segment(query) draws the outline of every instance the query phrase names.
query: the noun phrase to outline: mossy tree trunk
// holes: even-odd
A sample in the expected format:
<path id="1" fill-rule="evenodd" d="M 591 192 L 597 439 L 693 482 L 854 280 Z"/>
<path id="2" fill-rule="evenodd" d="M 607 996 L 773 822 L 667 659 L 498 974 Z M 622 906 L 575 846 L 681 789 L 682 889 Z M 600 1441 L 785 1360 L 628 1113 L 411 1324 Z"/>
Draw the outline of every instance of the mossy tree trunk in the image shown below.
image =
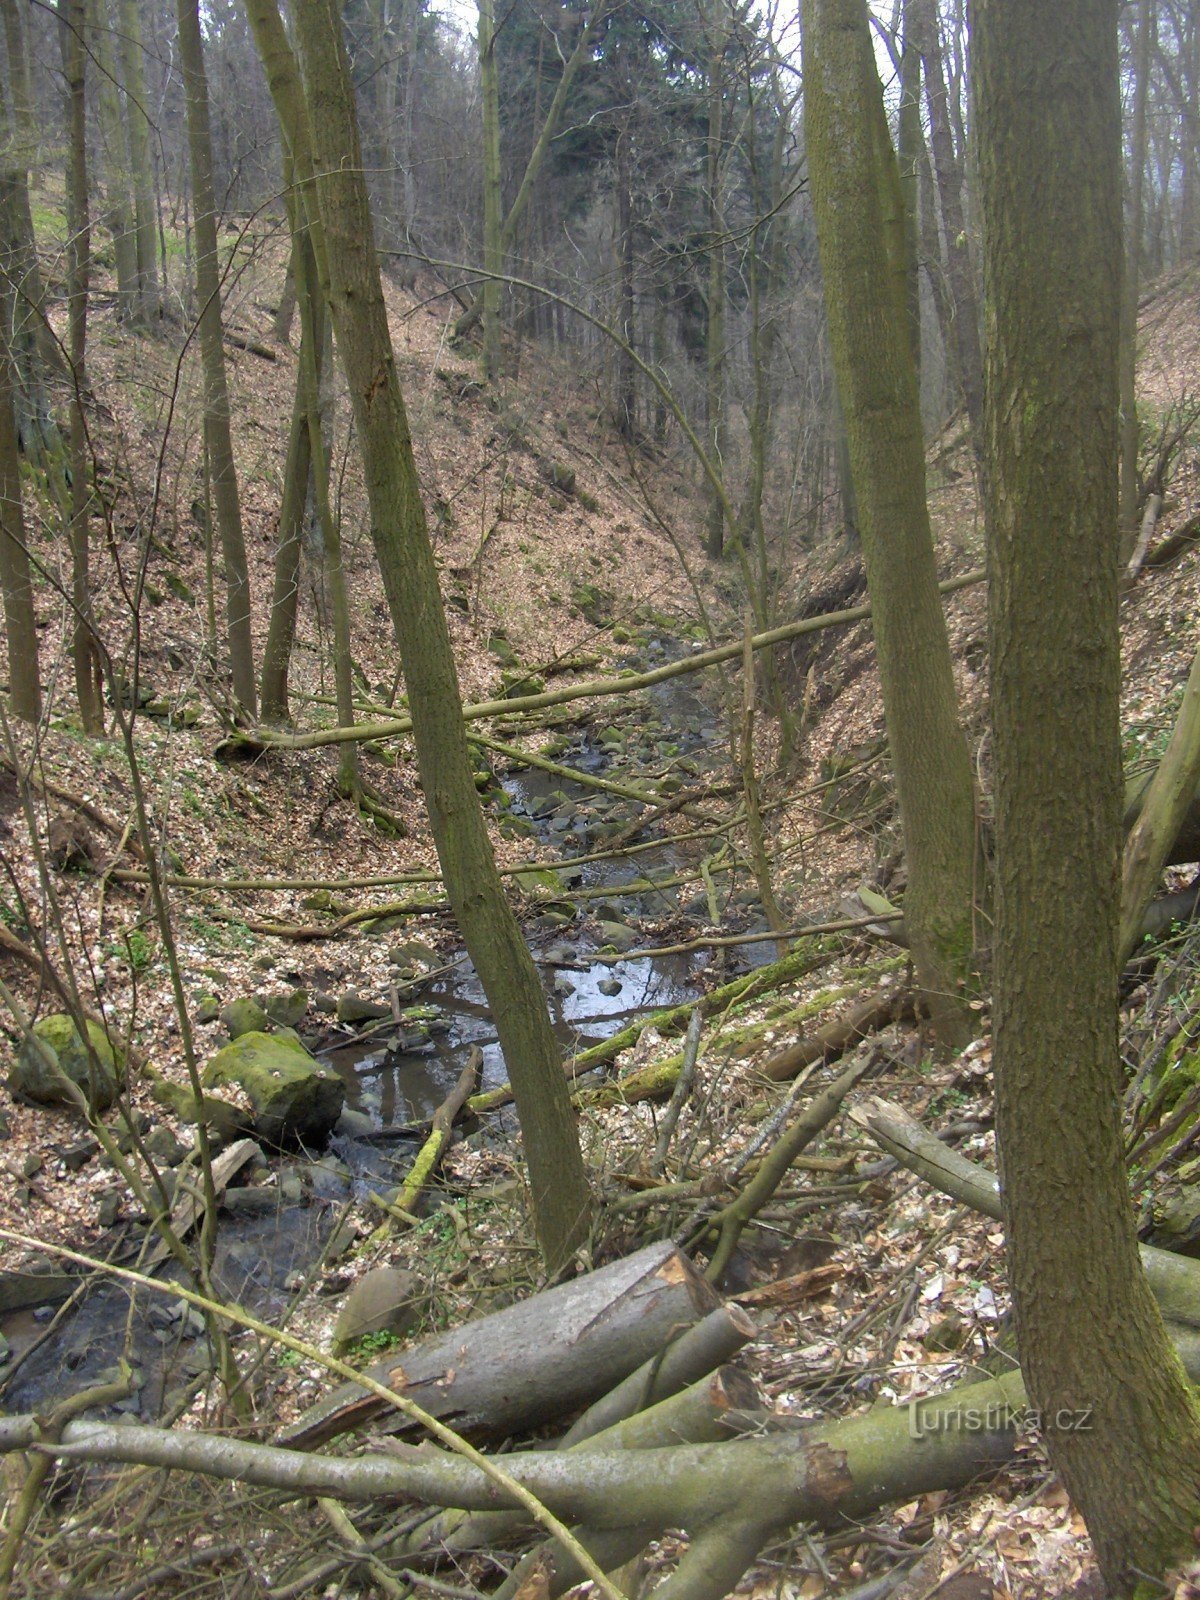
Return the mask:
<path id="1" fill-rule="evenodd" d="M 1118 1118 L 1117 945 L 1121 791 L 1117 585 L 1117 367 L 1121 242 L 1117 0 L 976 0 L 974 42 L 987 316 L 987 477 L 991 499 L 990 606 L 996 813 L 996 894 L 994 1052 L 1005 1219 L 1022 1369 L 1053 1462 L 1087 1522 L 1105 1578 L 1117 1594 L 1128 1594 L 1194 1550 L 1193 1531 L 1200 1521 L 1200 1419 L 1140 1265 Z"/>
<path id="2" fill-rule="evenodd" d="M 10 703 L 13 714 L 27 721 L 36 722 L 40 714 L 41 700 L 37 636 L 31 566 L 27 551 L 18 444 L 13 404 L 12 364 L 5 329 L 0 325 L 0 589 L 2 593 L 7 646 Z"/>
<path id="3" fill-rule="evenodd" d="M 199 333 L 204 376 L 204 433 L 210 468 L 215 519 L 226 570 L 226 628 L 234 695 L 251 718 L 257 712 L 250 587 L 231 430 L 230 409 L 224 351 L 209 104 L 197 0 L 177 0 L 180 66 L 185 89 L 196 246 L 196 283 L 199 305 Z"/>
<path id="4" fill-rule="evenodd" d="M 561 1267 L 589 1231 L 590 1197 L 567 1088 L 538 976 L 499 877 L 480 808 L 464 733 L 457 675 L 417 479 L 406 412 L 398 380 L 373 237 L 340 14 L 332 0 L 300 0 L 296 7 L 333 320 L 364 459 L 374 539 L 401 656 L 411 706 L 420 775 L 448 894 L 491 1008 L 521 1116 L 537 1237 L 548 1266 Z"/>
<path id="5" fill-rule="evenodd" d="M 903 249 L 893 263 L 885 236 L 885 214 L 902 224 L 898 169 L 889 141 L 864 0 L 804 0 L 805 131 L 834 368 L 846 424 L 857 515 L 873 607 L 876 648 L 902 821 L 909 879 L 905 908 L 919 980 L 944 1042 L 953 1043 L 969 1031 L 962 986 L 972 964 L 975 824 L 973 782 L 967 745 L 959 723 L 948 639 L 940 602 L 925 491 L 924 450 L 904 288 Z"/>

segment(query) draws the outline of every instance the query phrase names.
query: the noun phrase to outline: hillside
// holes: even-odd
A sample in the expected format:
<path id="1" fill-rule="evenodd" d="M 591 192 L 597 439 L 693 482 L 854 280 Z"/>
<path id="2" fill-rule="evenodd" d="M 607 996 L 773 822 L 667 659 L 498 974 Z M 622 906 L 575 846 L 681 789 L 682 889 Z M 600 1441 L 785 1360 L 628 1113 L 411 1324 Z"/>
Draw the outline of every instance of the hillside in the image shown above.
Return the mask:
<path id="1" fill-rule="evenodd" d="M 209 653 L 197 364 L 173 323 L 152 339 L 130 340 L 100 308 L 91 329 L 90 379 L 98 407 L 95 446 L 112 518 L 93 556 L 98 619 L 112 658 L 139 665 L 140 708 L 132 737 L 155 840 L 178 884 L 169 892 L 184 989 L 202 1061 L 226 1038 L 219 1010 L 233 1000 L 304 989 L 304 1036 L 333 1043 L 336 1001 L 353 994 L 382 1008 L 384 1031 L 401 1024 L 396 995 L 420 980 L 457 1046 L 485 1037 L 477 996 L 431 982 L 458 957 L 452 927 L 428 898 L 436 865 L 408 741 L 367 745 L 364 771 L 397 825 L 387 830 L 337 794 L 334 750 L 269 750 L 249 760 L 222 759 L 225 699 Z M 501 403 L 480 383 L 472 352 L 449 347 L 453 307 L 431 280 L 388 290 L 392 331 L 466 701 L 525 691 L 526 674 L 553 688 L 680 660 L 709 641 L 736 638 L 743 624 L 733 568 L 700 558 L 702 511 L 690 463 L 660 450 L 631 463 L 596 396 L 579 392 L 569 361 L 527 346 Z M 743 830 L 730 823 L 729 706 L 740 715 L 740 675 L 729 667 L 634 700 L 577 700 L 523 725 L 516 715 L 487 722 L 488 736 L 585 769 L 602 784 L 598 799 L 552 771 L 522 778 L 510 754 L 481 750 L 480 785 L 501 864 L 531 867 L 514 886 L 568 1053 L 614 1019 L 696 999 L 756 959 L 764 924 Z M 885 1163 L 863 1134 L 839 1116 L 743 1241 L 722 1284 L 761 1317 L 749 1365 L 778 1412 L 809 1417 L 943 1389 L 988 1349 L 1006 1308 L 1000 1230 Z M 134 836 L 134 788 L 120 738 L 85 739 L 73 724 L 64 603 L 49 580 L 37 594 L 44 674 L 54 696 L 34 764 L 34 843 L 12 774 L 0 773 L 1 922 L 17 939 L 44 938 L 52 962 L 160 1074 L 185 1083 L 181 1023 Z M 754 731 L 776 890 L 789 924 L 838 918 L 844 897 L 864 881 L 891 895 L 903 882 L 869 623 L 860 622 L 781 647 L 775 665 L 801 732 L 792 764 L 780 771 L 778 725 L 764 709 Z M 888 1557 L 915 1563 L 902 1594 L 971 1597 L 1094 1593 L 1081 1526 L 1032 1449 L 971 1494 L 922 1496 L 842 1538 L 784 1551 L 756 1570 L 754 1594 L 866 1593 Z M 511 1128 L 461 1142 L 445 1160 L 446 1204 L 415 1233 L 377 1234 L 369 1169 L 276 1159 L 258 1186 L 280 1192 L 296 1177 L 313 1212 L 349 1224 L 354 1249 L 344 1262 L 305 1260 L 293 1275 L 293 1328 L 325 1345 L 343 1293 L 372 1266 L 396 1263 L 417 1276 L 425 1325 L 452 1323 L 526 1290 L 531 1276 Z M 719 1010 L 705 1030 L 698 1091 L 682 1122 L 680 1178 L 732 1170 L 753 1128 L 777 1113 L 781 1090 L 761 1075 L 762 1062 L 873 996 L 899 1001 L 907 986 L 904 956 L 858 929 L 825 940 L 820 960 L 762 1001 Z M 228 329 L 267 354 L 230 344 L 230 371 L 258 647 L 264 635 L 296 352 L 269 339 L 284 263 L 277 234 L 244 234 L 230 275 Z M 91 1151 L 76 1165 L 77 1119 L 5 1097 L 0 1203 L 18 1233 L 104 1252 L 137 1220 L 136 1200 Z M 1125 740 L 1130 761 L 1160 751 L 1196 646 L 1200 560 L 1193 550 L 1144 571 L 1123 597 Z M 934 1062 L 913 1023 L 897 1019 L 871 1037 L 872 1086 L 992 1165 L 986 1014 L 980 1037 L 955 1063 Z M 385 715 L 403 697 L 343 395 L 333 401 L 336 473 L 364 719 Z M 613 1207 L 596 1259 L 684 1225 L 695 1202 L 660 1215 L 637 1204 L 661 1113 L 611 1094 L 584 1102 L 583 1137 Z M 1148 433 L 1170 432 L 1200 385 L 1200 269 L 1159 284 L 1142 306 L 1141 390 Z M 949 439 L 930 449 L 929 493 L 943 578 L 980 566 L 984 546 L 965 448 Z M 979 584 L 946 600 L 962 711 L 986 788 L 986 593 Z M 1164 1011 L 1194 1012 L 1193 953 L 1184 936 L 1127 996 L 1130 1062 L 1166 1048 Z M 330 727 L 332 686 L 319 574 L 307 559 L 291 688 L 297 729 Z M 792 556 L 777 614 L 814 616 L 862 602 L 859 565 L 832 541 Z M 662 819 L 652 868 L 594 878 L 591 854 L 641 838 L 640 784 L 693 799 Z M 294 1418 L 324 1383 L 314 1365 L 268 1354 L 257 1402 L 275 1420 Z M 1188 424 L 1174 460 L 1158 535 L 1185 525 L 1200 506 L 1200 455 Z M 1187 1141 L 1175 1141 L 1170 1160 L 1143 1172 L 1145 1207 L 1188 1194 Z M 190 1130 L 134 1071 L 128 1100 L 153 1131 L 190 1144 Z M 43 496 L 33 541 L 46 572 L 68 582 L 69 559 Z M 58 1009 L 30 968 L 0 951 L 0 973 L 29 1011 Z M 432 1109 L 449 1081 L 435 1031 L 412 1050 Z M 678 1040 L 650 1029 L 619 1058 L 622 1078 L 678 1050 Z M 61 871 L 52 823 L 62 815 L 85 827 L 84 870 Z M 377 1124 L 425 1117 L 387 1100 L 388 1088 L 359 1107 Z M 569 836 L 590 865 L 548 875 Z M 39 1336 L 28 1317 L 7 1328 L 18 1354 Z M 9 1238 L 2 1249 L 8 1269 L 37 1253 Z M 684 880 L 656 892 L 633 873 Z M 245 1510 L 219 1502 L 232 1530 Z M 246 878 L 294 884 L 241 890 Z M 130 596 L 144 584 L 137 631 Z"/>

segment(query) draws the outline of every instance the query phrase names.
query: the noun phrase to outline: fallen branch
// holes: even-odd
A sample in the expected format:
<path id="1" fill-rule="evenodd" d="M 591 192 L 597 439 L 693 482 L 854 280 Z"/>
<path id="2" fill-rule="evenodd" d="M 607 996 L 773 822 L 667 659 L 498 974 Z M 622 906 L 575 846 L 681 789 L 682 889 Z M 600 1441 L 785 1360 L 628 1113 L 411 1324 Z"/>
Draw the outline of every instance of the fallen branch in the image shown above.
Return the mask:
<path id="1" fill-rule="evenodd" d="M 910 990 L 886 990 L 862 1002 L 844 1017 L 830 1023 L 806 1039 L 801 1040 L 762 1062 L 758 1069 L 762 1076 L 775 1081 L 785 1080 L 816 1061 L 832 1061 L 871 1033 L 895 1021 L 910 1020 L 915 1016 L 915 998 Z"/>
<path id="2" fill-rule="evenodd" d="M 611 1061 L 623 1051 L 634 1045 L 646 1029 L 652 1027 L 663 1033 L 677 1032 L 686 1027 L 693 1010 L 699 1008 L 705 1017 L 738 1001 L 746 1001 L 769 992 L 785 982 L 803 977 L 831 958 L 833 953 L 818 941 L 815 946 L 799 945 L 781 960 L 762 967 L 718 987 L 705 996 L 640 1018 L 629 1026 L 579 1053 L 563 1064 L 569 1077 L 575 1078 Z M 506 1084 L 471 1098 L 469 1108 L 480 1114 L 508 1103 L 512 1100 L 511 1087 Z"/>
<path id="3" fill-rule="evenodd" d="M 465 1065 L 454 1087 L 434 1114 L 429 1135 L 418 1153 L 411 1169 L 393 1203 L 400 1213 L 413 1213 L 427 1184 L 436 1170 L 449 1143 L 454 1123 L 477 1083 L 483 1057 L 478 1047 L 472 1047 Z"/>
<path id="4" fill-rule="evenodd" d="M 846 1096 L 877 1063 L 868 1056 L 849 1067 L 813 1099 L 792 1125 L 769 1150 L 742 1191 L 706 1224 L 705 1235 L 718 1235 L 706 1273 L 711 1282 L 718 1282 L 723 1274 L 744 1229 L 773 1196 L 795 1160 L 839 1112 Z"/>
<path id="5" fill-rule="evenodd" d="M 628 694 L 741 657 L 745 642 L 740 638 L 734 643 L 712 649 L 640 674 L 599 679 L 529 696 L 479 702 L 461 707 L 464 720 L 511 716 L 515 712 L 533 711 L 578 700 Z M 262 752 L 270 748 L 301 750 L 339 743 L 398 737 L 412 731 L 412 718 L 407 716 L 368 724 L 358 724 L 293 735 L 261 727 L 252 734 L 235 733 L 221 742 L 215 754 L 236 757 Z M 867 619 L 873 614 L 869 604 L 816 617 L 806 618 L 752 637 L 749 643 L 754 651 L 769 648 L 806 634 Z M 948 594 L 986 580 L 986 571 L 979 569 L 938 584 L 940 594 Z"/>
<path id="6" fill-rule="evenodd" d="M 980 1213 L 999 1221 L 1003 1220 L 999 1183 L 992 1173 L 953 1150 L 925 1128 L 902 1107 L 878 1097 L 870 1097 L 851 1107 L 848 1115 L 890 1155 L 933 1186 Z M 1138 1248 L 1151 1289 L 1166 1320 L 1187 1329 L 1200 1329 L 1200 1261 L 1142 1244 Z"/>

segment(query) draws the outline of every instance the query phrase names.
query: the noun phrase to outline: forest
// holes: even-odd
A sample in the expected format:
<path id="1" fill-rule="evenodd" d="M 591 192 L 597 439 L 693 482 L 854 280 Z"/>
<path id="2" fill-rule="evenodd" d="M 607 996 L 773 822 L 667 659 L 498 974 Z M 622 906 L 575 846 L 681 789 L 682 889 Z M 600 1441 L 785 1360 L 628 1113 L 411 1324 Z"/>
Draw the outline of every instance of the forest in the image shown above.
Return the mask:
<path id="1" fill-rule="evenodd" d="M 550 1600 L 569 1593 L 654 1600 L 1200 1600 L 1200 281 L 1200 6 L 1169 0 L 353 0 L 0 0 L 0 1533 L 0 1600 Z"/>

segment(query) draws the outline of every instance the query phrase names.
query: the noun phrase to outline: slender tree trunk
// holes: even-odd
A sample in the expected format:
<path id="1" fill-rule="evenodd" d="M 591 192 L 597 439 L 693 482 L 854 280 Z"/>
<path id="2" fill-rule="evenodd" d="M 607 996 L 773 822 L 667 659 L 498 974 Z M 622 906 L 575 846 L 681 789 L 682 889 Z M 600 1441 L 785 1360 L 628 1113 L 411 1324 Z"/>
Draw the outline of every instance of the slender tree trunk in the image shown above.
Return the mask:
<path id="1" fill-rule="evenodd" d="M 256 715 L 256 699 L 250 589 L 230 422 L 230 409 L 225 366 L 208 95 L 197 0 L 177 0 L 180 64 L 186 95 L 188 135 L 193 195 L 199 330 L 204 376 L 204 430 L 209 456 L 215 517 L 226 570 L 226 625 L 234 694 L 248 716 Z"/>
<path id="2" fill-rule="evenodd" d="M 921 323 L 919 265 L 919 177 L 924 136 L 921 118 L 921 54 L 913 35 L 911 12 L 915 0 L 903 0 L 900 66 L 900 99 L 898 111 L 897 152 L 904 203 L 906 302 L 914 362 L 920 384 L 921 352 Z"/>
<path id="3" fill-rule="evenodd" d="M 500 258 L 510 253 L 516 242 L 518 228 L 524 216 L 545 157 L 559 129 L 568 94 L 580 68 L 586 60 L 605 8 L 601 0 L 592 6 L 575 46 L 565 63 L 553 97 L 528 160 L 516 195 L 503 222 L 500 238 Z M 462 339 L 476 326 L 482 313 L 482 298 L 478 294 L 454 324 L 454 339 Z M 405 152 L 411 149 L 411 66 L 405 94 Z M 406 204 L 411 210 L 411 158 L 405 154 Z M 411 49 L 415 53 L 415 22 L 411 27 L 414 37 Z"/>
<path id="4" fill-rule="evenodd" d="M 91 480 L 89 452 L 83 404 L 87 386 L 86 369 L 87 308 L 90 264 L 90 230 L 86 136 L 86 88 L 85 73 L 87 18 L 85 0 L 68 0 L 63 14 L 64 56 L 69 132 L 66 209 L 68 233 L 67 263 L 68 337 L 71 377 L 69 457 L 71 472 L 69 527 L 72 556 L 72 652 L 76 692 L 84 731 L 90 734 L 102 733 L 104 725 L 101 672 L 93 622 L 89 567 Z"/>
<path id="5" fill-rule="evenodd" d="M 721 0 L 708 9 L 709 51 L 708 74 L 708 121 L 706 143 L 706 197 L 709 250 L 708 264 L 705 387 L 706 447 L 718 471 L 724 476 L 727 439 L 725 408 L 726 328 L 726 255 L 723 206 L 726 17 Z M 712 560 L 720 559 L 724 549 L 725 515 L 723 500 L 710 484 L 707 489 L 705 554 Z"/>
<path id="6" fill-rule="evenodd" d="M 888 132 L 873 58 L 865 0 L 804 0 L 805 131 L 834 366 L 845 416 L 861 537 L 873 605 L 876 648 L 904 834 L 909 880 L 905 904 L 919 978 L 943 1040 L 951 1043 L 969 1031 L 963 989 L 972 960 L 975 835 L 973 779 L 966 742 L 958 721 L 951 659 L 937 581 L 925 490 L 923 439 L 906 312 L 885 246 L 880 178 Z M 891 156 L 889 184 L 898 193 L 899 175 Z"/>
<path id="7" fill-rule="evenodd" d="M 308 357 L 302 333 L 281 500 L 269 625 L 263 653 L 260 707 L 263 722 L 283 723 L 289 719 L 288 676 L 297 615 L 303 531 L 312 473 L 311 443 L 308 422 Z"/>
<path id="8" fill-rule="evenodd" d="M 1156 26 L 1154 0 L 1139 0 L 1137 11 L 1128 206 L 1124 233 L 1124 271 L 1120 326 L 1119 394 L 1120 412 L 1119 447 L 1120 456 L 1119 509 L 1121 567 L 1128 566 L 1138 539 L 1139 483 L 1138 479 L 1139 425 L 1136 392 L 1137 329 L 1140 265 L 1144 219 L 1144 195 L 1147 154 L 1147 107 L 1152 29 Z"/>
<path id="9" fill-rule="evenodd" d="M 147 323 L 158 317 L 161 311 L 157 259 L 158 216 L 150 147 L 150 125 L 144 77 L 142 31 L 138 0 L 118 0 L 121 64 L 126 107 L 127 131 L 134 199 L 139 290 L 139 317 Z"/>
<path id="10" fill-rule="evenodd" d="M 616 354 L 616 377 L 614 407 L 617 428 L 623 438 L 632 442 L 636 436 L 636 375 L 634 361 L 629 353 L 636 335 L 634 282 L 635 246 L 631 165 L 628 128 L 622 128 L 617 136 L 616 171 L 619 274 L 617 328 L 625 348 L 619 347 Z"/>
<path id="11" fill-rule="evenodd" d="M 140 290 L 134 203 L 126 154 L 126 131 L 120 108 L 110 26 L 103 0 L 89 0 L 90 39 L 97 66 L 97 95 L 104 140 L 107 222 L 113 240 L 118 286 L 118 309 L 122 322 L 135 323 L 141 315 Z"/>
<path id="12" fill-rule="evenodd" d="M 503 254 L 501 243 L 502 216 L 500 122 L 498 75 L 495 42 L 494 0 L 478 0 L 478 43 L 483 145 L 483 254 L 486 277 L 481 293 L 484 334 L 484 372 L 489 381 L 497 381 L 501 374 L 501 320 Z"/>
<path id="13" fill-rule="evenodd" d="M 973 53 L 977 100 L 989 339 L 987 360 L 992 698 L 995 760 L 997 884 L 993 1033 L 1005 1221 L 1022 1369 L 1053 1462 L 1086 1521 L 1105 1577 L 1115 1594 L 1147 1593 L 1175 1559 L 1194 1555 L 1193 1532 L 1200 1520 L 1200 1419 L 1140 1266 L 1121 1137 L 1117 1035 L 1117 936 L 1121 794 L 1116 517 L 1117 344 L 1121 242 L 1117 0 L 976 0 Z"/>
<path id="14" fill-rule="evenodd" d="M 983 402 L 979 312 L 962 197 L 962 163 L 954 142 L 939 34 L 936 0 L 909 0 L 908 13 L 923 61 L 930 129 L 930 144 L 945 237 L 947 283 L 953 312 L 953 328 L 959 380 L 971 428 L 973 450 L 978 461 L 982 459 L 982 420 Z"/>
<path id="15" fill-rule="evenodd" d="M 547 1265 L 560 1268 L 589 1231 L 590 1197 L 562 1068 L 537 973 L 499 878 L 477 798 L 463 727 L 457 675 L 417 480 L 407 419 L 396 371 L 373 238 L 340 16 L 332 0 L 301 0 L 295 10 L 305 69 L 317 188 L 337 343 L 354 408 L 372 512 L 372 531 L 400 650 L 412 711 L 419 768 L 447 891 L 490 1004 L 521 1115 L 536 1231 Z"/>
<path id="16" fill-rule="evenodd" d="M 8 659 L 10 702 L 14 715 L 33 723 L 40 717 L 41 701 L 38 648 L 31 566 L 27 550 L 18 446 L 13 405 L 12 365 L 7 340 L 7 329 L 0 324 L 0 587 L 2 591 Z"/>

